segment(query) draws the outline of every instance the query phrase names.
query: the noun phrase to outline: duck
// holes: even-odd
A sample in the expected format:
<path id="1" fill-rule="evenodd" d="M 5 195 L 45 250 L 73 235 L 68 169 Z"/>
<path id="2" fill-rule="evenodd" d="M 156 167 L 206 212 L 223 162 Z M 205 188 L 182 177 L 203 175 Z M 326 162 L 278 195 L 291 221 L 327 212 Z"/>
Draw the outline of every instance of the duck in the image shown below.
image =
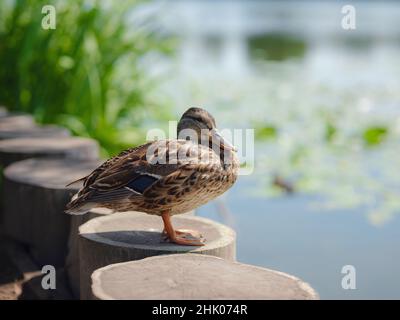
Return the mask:
<path id="1" fill-rule="evenodd" d="M 215 118 L 203 108 L 193 107 L 185 111 L 178 122 L 176 139 L 164 139 L 151 141 L 139 146 L 125 150 L 106 161 L 88 175 L 69 184 L 83 183 L 77 194 L 66 206 L 66 213 L 74 215 L 84 214 L 97 207 L 110 209 L 114 212 L 129 211 L 138 211 L 162 217 L 164 228 L 162 234 L 165 240 L 179 245 L 200 246 L 205 245 L 205 239 L 198 231 L 187 229 L 174 229 L 171 219 L 172 216 L 194 210 L 226 192 L 236 182 L 240 165 L 235 147 L 221 136 L 217 128 Z"/>

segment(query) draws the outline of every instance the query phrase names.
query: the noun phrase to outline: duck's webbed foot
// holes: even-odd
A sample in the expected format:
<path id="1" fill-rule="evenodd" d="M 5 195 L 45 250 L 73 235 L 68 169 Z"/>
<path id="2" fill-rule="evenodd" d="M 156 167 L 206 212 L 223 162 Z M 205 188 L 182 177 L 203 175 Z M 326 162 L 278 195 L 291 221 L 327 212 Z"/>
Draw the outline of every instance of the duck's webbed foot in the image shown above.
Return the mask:
<path id="1" fill-rule="evenodd" d="M 182 245 L 197 246 L 203 246 L 205 241 L 204 237 L 197 231 L 193 230 L 186 229 L 174 230 L 170 220 L 170 216 L 168 212 L 161 214 L 164 222 L 164 229 L 162 233 L 163 240 L 167 240 L 174 243 Z"/>
<path id="2" fill-rule="evenodd" d="M 196 230 L 184 229 L 174 230 L 175 234 L 175 235 L 172 239 L 168 234 L 167 232 L 164 228 L 162 235 L 162 240 L 171 242 L 183 245 L 187 245 L 200 246 L 204 245 L 205 240 L 203 236 L 197 231 Z"/>

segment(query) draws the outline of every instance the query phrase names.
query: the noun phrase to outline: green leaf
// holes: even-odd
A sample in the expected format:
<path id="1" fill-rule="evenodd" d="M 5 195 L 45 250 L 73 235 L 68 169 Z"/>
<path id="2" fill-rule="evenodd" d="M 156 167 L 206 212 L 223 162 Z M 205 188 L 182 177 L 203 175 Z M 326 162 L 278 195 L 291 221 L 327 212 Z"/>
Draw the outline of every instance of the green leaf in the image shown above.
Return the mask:
<path id="1" fill-rule="evenodd" d="M 333 125 L 331 123 L 327 123 L 325 133 L 325 137 L 326 141 L 331 142 L 333 139 L 337 132 L 337 128 Z"/>
<path id="2" fill-rule="evenodd" d="M 387 137 L 388 133 L 388 129 L 386 127 L 378 126 L 374 126 L 368 128 L 364 130 L 363 135 L 363 139 L 367 146 L 372 146 L 378 145 Z"/>
<path id="3" fill-rule="evenodd" d="M 273 126 L 267 125 L 265 126 L 264 126 L 255 130 L 255 133 L 256 139 L 263 140 L 267 140 L 276 138 L 277 134 L 277 128 Z"/>

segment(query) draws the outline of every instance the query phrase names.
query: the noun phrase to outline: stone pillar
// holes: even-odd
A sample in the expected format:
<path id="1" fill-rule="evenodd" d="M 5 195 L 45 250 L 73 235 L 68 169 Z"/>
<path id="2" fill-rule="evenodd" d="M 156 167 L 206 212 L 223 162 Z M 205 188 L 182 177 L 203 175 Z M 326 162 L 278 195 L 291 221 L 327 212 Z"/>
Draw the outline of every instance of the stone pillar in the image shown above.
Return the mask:
<path id="1" fill-rule="evenodd" d="M 195 253 L 216 256 L 227 260 L 234 261 L 236 257 L 236 235 L 232 229 L 208 219 L 187 215 L 173 216 L 172 221 L 175 228 L 188 229 L 193 229 L 202 233 L 206 240 L 205 245 L 200 247 L 179 245 L 162 241 L 161 236 L 163 225 L 161 217 L 142 213 L 127 212 L 113 214 L 109 216 L 92 219 L 80 227 L 79 250 L 81 290 L 80 295 L 81 299 L 87 299 L 91 298 L 90 278 L 93 271 L 104 266 L 115 263 L 141 259 L 153 256 L 176 253 Z"/>
<path id="2" fill-rule="evenodd" d="M 129 300 L 139 299 L 166 300 L 265 300 L 271 299 L 278 300 L 314 300 L 319 298 L 317 293 L 308 284 L 297 278 L 286 273 L 231 261 L 211 256 L 190 254 L 179 254 L 177 255 L 166 255 L 147 258 L 142 260 L 113 264 L 97 269 L 92 275 L 92 299 L 108 300 L 112 299 Z"/>

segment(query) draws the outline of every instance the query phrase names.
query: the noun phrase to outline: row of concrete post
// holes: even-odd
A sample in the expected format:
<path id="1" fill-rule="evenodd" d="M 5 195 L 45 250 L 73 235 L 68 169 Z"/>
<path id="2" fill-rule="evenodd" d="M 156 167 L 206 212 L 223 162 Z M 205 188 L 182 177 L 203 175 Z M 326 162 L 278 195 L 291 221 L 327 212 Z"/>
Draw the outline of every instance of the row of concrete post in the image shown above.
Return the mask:
<path id="1" fill-rule="evenodd" d="M 64 213 L 65 205 L 78 190 L 79 186 L 64 187 L 70 182 L 88 174 L 100 164 L 97 141 L 90 139 L 71 136 L 68 130 L 54 126 L 38 126 L 28 114 L 10 114 L 0 108 L 0 165 L 3 169 L 1 210 L 0 215 L 0 232 L 22 245 L 40 270 L 45 265 L 52 265 L 58 270 L 65 270 L 67 285 L 73 298 L 79 299 L 314 299 L 318 297 L 311 287 L 295 277 L 279 272 L 236 262 L 236 234 L 231 228 L 207 219 L 195 216 L 191 212 L 174 218 L 174 225 L 181 228 L 191 228 L 199 230 L 206 238 L 206 245 L 202 247 L 181 246 L 161 241 L 162 221 L 159 217 L 136 212 L 112 213 L 105 209 L 95 209 L 83 216 L 70 216 Z"/>

